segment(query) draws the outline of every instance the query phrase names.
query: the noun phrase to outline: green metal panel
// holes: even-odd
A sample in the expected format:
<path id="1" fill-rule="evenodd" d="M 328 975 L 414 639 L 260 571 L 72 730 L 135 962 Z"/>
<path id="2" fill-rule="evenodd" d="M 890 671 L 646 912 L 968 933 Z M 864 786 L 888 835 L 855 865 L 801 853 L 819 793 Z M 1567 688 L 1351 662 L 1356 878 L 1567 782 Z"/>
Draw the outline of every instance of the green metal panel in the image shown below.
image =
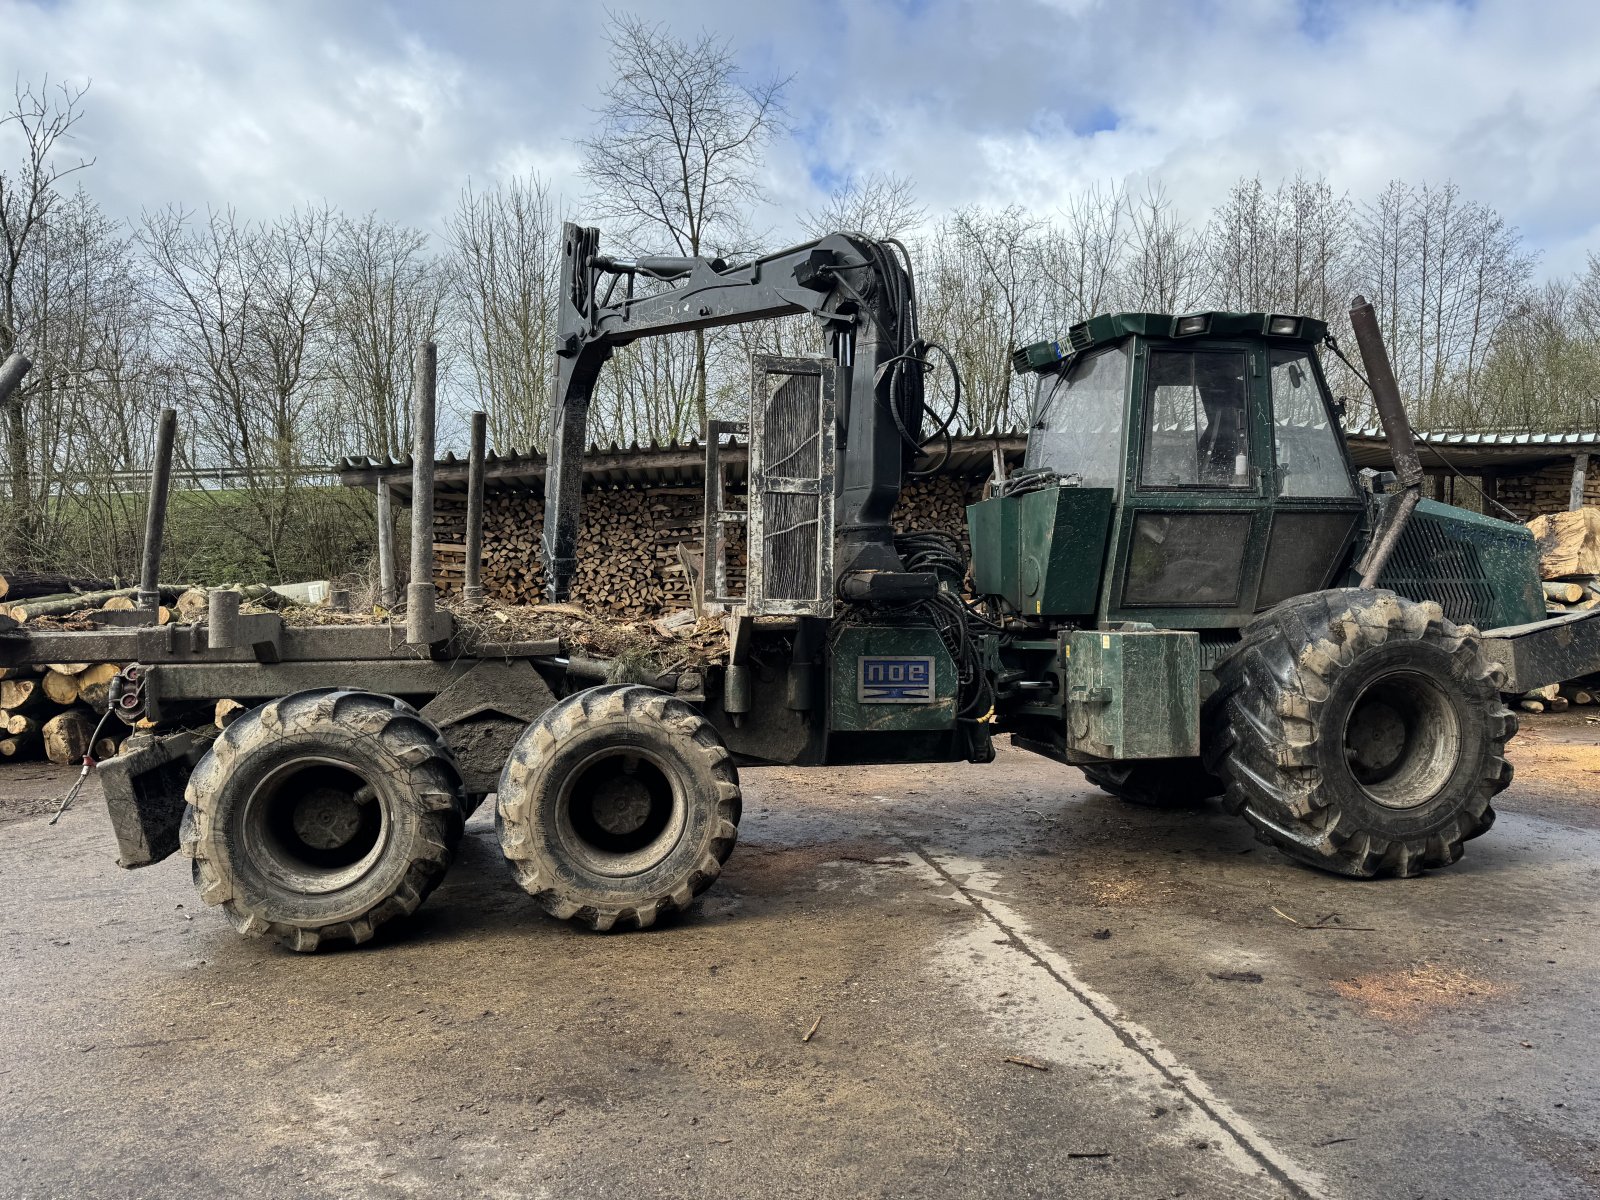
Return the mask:
<path id="1" fill-rule="evenodd" d="M 929 625 L 844 625 L 837 630 L 831 650 L 830 727 L 838 731 L 922 731 L 950 729 L 955 723 L 957 703 L 957 676 L 954 662 L 936 631 Z"/>
<path id="2" fill-rule="evenodd" d="M 1244 313 L 1215 311 L 1189 314 L 1119 313 L 1098 315 L 1070 327 L 1067 336 L 1056 341 L 1035 343 L 1013 351 L 1013 369 L 1019 373 L 1049 369 L 1071 354 L 1133 336 L 1179 342 L 1190 339 L 1221 338 L 1260 338 L 1275 344 L 1321 344 L 1328 328 L 1323 321 L 1310 317 L 1258 312 Z M 1275 325 L 1287 318 L 1292 324 L 1275 333 Z"/>
<path id="3" fill-rule="evenodd" d="M 1114 490 L 1099 488 L 1053 487 L 1013 496 L 993 498 L 968 507 L 969 534 L 973 549 L 974 579 L 979 594 L 999 596 L 1023 615 L 1071 616 L 1092 613 L 1096 603 L 1111 521 Z"/>
<path id="4" fill-rule="evenodd" d="M 1199 752 L 1199 636 L 1192 632 L 1172 630 L 1099 631 L 1072 631 L 1062 635 L 1067 662 L 1066 743 L 1069 750 L 1113 760 L 1194 756 Z"/>
<path id="5" fill-rule="evenodd" d="M 1538 549 L 1531 532 L 1525 527 L 1431 500 L 1421 500 L 1377 583 L 1411 599 L 1438 601 L 1449 620 L 1485 628 L 1512 626 L 1543 619 L 1546 611 L 1540 582 Z"/>

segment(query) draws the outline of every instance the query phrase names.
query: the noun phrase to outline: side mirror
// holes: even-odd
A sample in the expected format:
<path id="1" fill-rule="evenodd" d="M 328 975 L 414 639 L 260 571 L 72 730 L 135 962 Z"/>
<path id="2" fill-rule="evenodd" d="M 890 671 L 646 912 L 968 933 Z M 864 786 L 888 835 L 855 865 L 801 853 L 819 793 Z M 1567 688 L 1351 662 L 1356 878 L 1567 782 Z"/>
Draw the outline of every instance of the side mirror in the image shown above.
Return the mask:
<path id="1" fill-rule="evenodd" d="M 1341 426 L 1344 424 L 1348 408 L 1348 398 L 1341 396 L 1334 398 L 1332 405 L 1332 410 L 1334 418 Z"/>

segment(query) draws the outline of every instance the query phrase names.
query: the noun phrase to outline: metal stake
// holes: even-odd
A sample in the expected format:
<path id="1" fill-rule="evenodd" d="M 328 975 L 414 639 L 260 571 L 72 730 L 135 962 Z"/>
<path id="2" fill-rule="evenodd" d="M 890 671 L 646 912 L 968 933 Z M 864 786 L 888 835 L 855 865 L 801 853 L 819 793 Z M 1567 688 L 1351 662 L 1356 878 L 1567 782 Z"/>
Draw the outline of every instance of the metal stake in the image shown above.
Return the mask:
<path id="1" fill-rule="evenodd" d="M 465 571 L 463 598 L 467 604 L 481 604 L 484 598 L 481 573 L 486 444 L 486 415 L 482 410 L 471 413 L 471 440 L 469 458 L 469 477 L 466 520 Z"/>
<path id="2" fill-rule="evenodd" d="M 154 458 L 152 466 L 138 600 L 139 607 L 153 612 L 159 610 L 160 598 L 158 580 L 165 518 L 168 504 L 171 464 L 176 432 L 176 411 L 170 407 L 162 410 L 157 430 Z"/>
<path id="3" fill-rule="evenodd" d="M 413 426 L 413 467 L 411 509 L 411 575 L 407 590 L 406 626 L 408 643 L 418 645 L 433 641 L 436 609 L 433 544 L 433 501 L 437 368 L 437 346 L 431 339 L 419 347 L 416 363 Z"/>
<path id="4" fill-rule="evenodd" d="M 378 530 L 377 545 L 380 604 L 387 610 L 392 611 L 396 604 L 397 597 L 392 486 L 387 478 L 380 478 L 377 490 L 377 514 Z"/>

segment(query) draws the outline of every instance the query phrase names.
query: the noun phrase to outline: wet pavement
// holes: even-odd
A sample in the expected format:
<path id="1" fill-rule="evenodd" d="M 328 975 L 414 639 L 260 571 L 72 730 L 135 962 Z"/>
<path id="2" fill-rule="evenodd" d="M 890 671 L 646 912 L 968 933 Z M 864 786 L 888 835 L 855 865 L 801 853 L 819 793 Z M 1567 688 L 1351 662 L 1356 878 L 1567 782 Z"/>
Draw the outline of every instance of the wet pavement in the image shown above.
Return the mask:
<path id="1" fill-rule="evenodd" d="M 462 857 L 416 918 L 360 949 L 304 957 L 235 935 L 219 913 L 199 905 L 182 858 L 122 873 L 95 789 L 55 828 L 41 803 L 65 791 L 74 772 L 35 766 L 0 767 L 0 1196 L 1013 1197 L 1575 1197 L 1600 1194 L 1600 727 L 1572 713 L 1530 722 L 1512 750 L 1519 772 L 1495 826 L 1455 867 L 1414 880 L 1351 883 L 1290 864 L 1217 809 L 1155 813 L 1120 804 L 1054 763 L 1006 750 L 995 765 L 746 772 L 742 840 L 722 879 L 686 919 L 646 933 L 595 935 L 542 918 L 504 870 L 486 811 L 473 818 Z"/>

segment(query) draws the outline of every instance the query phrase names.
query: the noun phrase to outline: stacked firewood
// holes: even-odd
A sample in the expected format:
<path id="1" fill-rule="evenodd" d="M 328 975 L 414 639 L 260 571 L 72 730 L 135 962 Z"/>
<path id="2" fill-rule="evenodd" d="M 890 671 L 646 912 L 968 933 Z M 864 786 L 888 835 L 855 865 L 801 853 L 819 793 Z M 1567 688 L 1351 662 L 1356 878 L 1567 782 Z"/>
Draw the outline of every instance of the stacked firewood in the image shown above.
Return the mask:
<path id="1" fill-rule="evenodd" d="M 55 763 L 78 764 L 91 749 L 97 759 L 114 756 L 127 730 L 119 721 L 106 721 L 101 738 L 91 746 L 91 740 L 108 705 L 109 687 L 121 668 L 114 663 L 61 663 L 42 668 L 0 668 L 0 759 L 23 759 L 44 757 Z"/>
<path id="2" fill-rule="evenodd" d="M 585 493 L 581 514 L 572 599 L 577 605 L 627 618 L 652 616 L 690 606 L 690 567 L 699 571 L 703 552 L 703 490 L 698 486 L 664 486 L 651 488 L 602 490 Z M 543 600 L 544 578 L 540 554 L 544 506 L 541 498 L 530 494 L 505 492 L 485 497 L 482 578 L 487 596 L 508 604 L 537 604 Z M 896 530 L 943 530 L 966 545 L 966 506 L 977 498 L 977 485 L 971 481 L 945 476 L 909 482 L 894 516 Z M 434 524 L 435 580 L 444 595 L 459 594 L 465 571 L 465 505 L 440 497 Z M 726 526 L 729 595 L 743 595 L 747 563 L 743 524 Z M 731 507 L 742 506 L 742 497 L 728 499 Z"/>
<path id="3" fill-rule="evenodd" d="M 922 479 L 910 480 L 903 489 L 893 516 L 894 526 L 897 532 L 933 530 L 945 533 L 957 539 L 964 550 L 969 550 L 965 507 L 979 499 L 979 481 L 967 480 L 957 476 L 941 475 Z"/>
<path id="4" fill-rule="evenodd" d="M 1519 514 L 1559 514 L 1568 508 L 1573 471 L 1569 463 L 1562 463 L 1536 473 L 1517 476 L 1503 476 L 1497 481 L 1495 498 Z M 1600 505 L 1600 471 L 1586 475 L 1583 500 L 1584 505 Z"/>

